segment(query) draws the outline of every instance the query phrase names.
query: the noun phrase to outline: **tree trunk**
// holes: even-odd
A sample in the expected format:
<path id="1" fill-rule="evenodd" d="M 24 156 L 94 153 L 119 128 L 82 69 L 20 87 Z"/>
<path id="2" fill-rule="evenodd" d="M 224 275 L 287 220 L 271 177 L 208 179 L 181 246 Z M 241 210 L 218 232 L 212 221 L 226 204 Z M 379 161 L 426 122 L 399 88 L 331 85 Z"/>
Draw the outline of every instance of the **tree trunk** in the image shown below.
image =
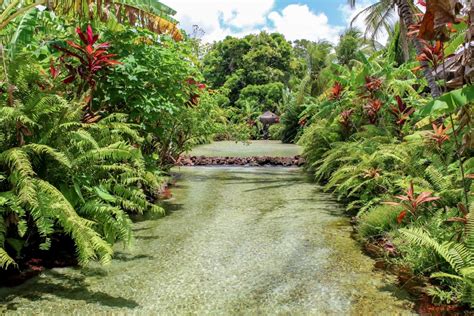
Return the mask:
<path id="1" fill-rule="evenodd" d="M 403 19 L 401 17 L 400 20 L 400 41 L 399 39 L 400 46 L 402 53 L 403 60 L 405 63 L 409 61 L 410 57 L 410 52 L 408 38 L 408 34 L 407 36 L 408 31 L 407 27 Z"/>
<path id="2" fill-rule="evenodd" d="M 439 86 L 437 85 L 435 76 L 433 73 L 433 71 L 428 62 L 425 61 L 420 63 L 423 68 L 424 75 L 428 82 L 428 85 L 431 91 L 431 95 L 435 98 L 440 97 L 441 93 Z M 396 4 L 399 10 L 399 14 L 405 25 L 408 27 L 414 24 L 414 18 L 413 13 L 407 0 L 395 0 L 395 4 Z M 417 53 L 419 56 L 423 50 L 423 45 L 421 41 L 417 38 L 413 38 L 414 45 Z"/>

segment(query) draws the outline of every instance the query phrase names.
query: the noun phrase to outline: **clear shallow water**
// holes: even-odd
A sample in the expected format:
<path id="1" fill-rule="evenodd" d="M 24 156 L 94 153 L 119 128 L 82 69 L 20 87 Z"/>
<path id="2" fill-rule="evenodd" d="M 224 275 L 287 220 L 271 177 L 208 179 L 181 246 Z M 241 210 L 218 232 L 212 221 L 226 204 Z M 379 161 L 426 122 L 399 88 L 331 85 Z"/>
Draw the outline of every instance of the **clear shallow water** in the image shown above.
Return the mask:
<path id="1" fill-rule="evenodd" d="M 93 265 L 81 270 L 72 268 L 54 269 L 14 289 L 0 289 L 0 314 L 39 314 L 56 315 L 73 314 L 90 315 L 94 314 L 185 315 L 253 315 L 257 314 L 300 315 L 379 315 L 410 314 L 411 303 L 402 299 L 388 276 L 373 272 L 373 261 L 362 254 L 357 245 L 350 237 L 351 229 L 347 220 L 340 215 L 340 206 L 313 184 L 307 183 L 298 169 L 270 168 L 181 168 L 182 177 L 168 206 L 171 214 L 164 218 L 139 221 L 134 227 L 136 240 L 132 249 L 117 248 L 117 257 L 110 266 L 103 267 Z"/>
<path id="2" fill-rule="evenodd" d="M 222 157 L 251 157 L 253 156 L 258 157 L 262 156 L 283 157 L 292 157 L 301 154 L 302 150 L 301 147 L 293 144 L 283 144 L 279 141 L 261 140 L 256 141 L 251 141 L 247 143 L 231 141 L 223 141 L 199 146 L 193 149 L 189 154 L 195 156 Z"/>

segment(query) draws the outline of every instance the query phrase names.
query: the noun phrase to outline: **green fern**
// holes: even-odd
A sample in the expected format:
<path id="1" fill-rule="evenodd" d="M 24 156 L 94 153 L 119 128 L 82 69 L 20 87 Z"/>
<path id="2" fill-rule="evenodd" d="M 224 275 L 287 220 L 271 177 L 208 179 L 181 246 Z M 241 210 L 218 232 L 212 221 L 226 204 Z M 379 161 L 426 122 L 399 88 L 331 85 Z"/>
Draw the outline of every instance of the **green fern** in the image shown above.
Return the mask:
<path id="1" fill-rule="evenodd" d="M 401 229 L 400 233 L 405 237 L 407 241 L 416 245 L 426 247 L 432 249 L 442 258 L 447 262 L 456 274 L 443 272 L 439 272 L 432 274 L 432 278 L 448 278 L 460 282 L 464 287 L 464 294 L 463 301 L 468 304 L 474 307 L 474 297 L 472 294 L 474 290 L 474 253 L 468 244 L 472 242 L 472 231 L 469 231 L 466 235 L 466 243 L 447 242 L 447 241 L 440 243 L 433 239 L 429 233 L 420 228 L 409 228 L 405 229 Z M 470 227 L 473 227 L 471 222 Z"/>

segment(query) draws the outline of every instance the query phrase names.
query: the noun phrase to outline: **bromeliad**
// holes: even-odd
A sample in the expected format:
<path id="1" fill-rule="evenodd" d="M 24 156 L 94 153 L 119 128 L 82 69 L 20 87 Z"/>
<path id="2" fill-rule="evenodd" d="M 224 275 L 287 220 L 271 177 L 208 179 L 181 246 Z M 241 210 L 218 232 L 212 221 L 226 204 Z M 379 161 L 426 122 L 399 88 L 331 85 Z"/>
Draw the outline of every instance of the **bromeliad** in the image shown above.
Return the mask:
<path id="1" fill-rule="evenodd" d="M 391 113 L 395 118 L 395 122 L 399 127 L 403 127 L 412 114 L 415 112 L 415 108 L 411 107 L 409 107 L 405 104 L 400 96 L 396 96 L 397 106 L 391 106 Z"/>
<path id="2" fill-rule="evenodd" d="M 351 118 L 354 112 L 354 109 L 350 109 L 342 112 L 340 116 L 340 123 L 343 127 L 345 130 L 349 130 L 351 128 L 352 122 Z"/>
<path id="3" fill-rule="evenodd" d="M 335 83 L 331 89 L 331 93 L 329 99 L 335 101 L 340 100 L 344 89 L 341 83 L 339 82 L 335 82 Z"/>
<path id="4" fill-rule="evenodd" d="M 64 47 L 57 45 L 53 45 L 57 49 L 64 53 L 60 58 L 69 72 L 67 77 L 63 81 L 67 84 L 74 82 L 78 78 L 89 85 L 90 88 L 94 88 L 100 73 L 109 68 L 116 65 L 121 64 L 118 60 L 111 59 L 117 55 L 108 53 L 109 43 L 97 43 L 99 36 L 98 34 L 94 34 L 91 26 L 89 25 L 85 33 L 78 27 L 76 31 L 80 38 L 82 43 L 79 44 L 72 41 L 66 41 L 68 47 Z M 67 62 L 69 58 L 79 61 L 79 65 Z"/>
<path id="5" fill-rule="evenodd" d="M 57 45 L 53 46 L 64 54 L 59 59 L 64 62 L 65 67 L 69 70 L 69 75 L 63 80 L 66 84 L 74 82 L 78 78 L 79 78 L 89 85 L 90 88 L 95 88 L 97 77 L 101 71 L 103 71 L 110 67 L 120 64 L 120 62 L 111 58 L 115 57 L 115 54 L 109 54 L 107 50 L 110 46 L 108 42 L 97 44 L 100 35 L 93 33 L 92 27 L 89 25 L 85 33 L 78 27 L 76 31 L 80 38 L 82 43 L 79 44 L 72 41 L 66 41 L 68 47 L 64 47 Z M 73 58 L 80 62 L 77 66 L 71 63 L 65 62 L 69 58 Z"/>
<path id="6" fill-rule="evenodd" d="M 443 62 L 446 56 L 444 56 L 444 42 L 438 41 L 433 45 L 427 42 L 423 41 L 424 46 L 421 54 L 416 57 L 417 60 L 421 62 L 425 62 L 436 70 Z M 414 69 L 417 70 L 422 68 L 422 66 Z"/>
<path id="7" fill-rule="evenodd" d="M 121 64 L 119 61 L 112 59 L 117 55 L 113 54 L 109 54 L 108 49 L 110 48 L 110 44 L 106 42 L 102 43 L 98 43 L 99 35 L 93 33 L 92 27 L 89 25 L 84 33 L 79 27 L 75 30 L 81 41 L 79 44 L 72 41 L 66 41 L 67 46 L 54 45 L 55 48 L 63 53 L 59 60 L 63 66 L 67 69 L 67 74 L 62 83 L 69 84 L 78 82 L 77 96 L 81 96 L 85 92 L 89 91 L 89 95 L 85 98 L 87 103 L 86 112 L 86 116 L 90 116 L 91 104 L 93 97 L 93 92 L 100 76 L 107 70 L 114 66 Z M 55 66 L 53 62 L 51 62 L 50 71 L 53 78 L 58 77 L 59 71 Z"/>
<path id="8" fill-rule="evenodd" d="M 439 148 L 437 149 L 441 149 L 441 148 L 445 142 L 447 142 L 450 138 L 448 134 L 447 133 L 448 128 L 441 124 L 439 126 L 434 123 L 432 124 L 433 130 L 434 131 L 427 134 L 428 139 L 434 143 Z"/>
<path id="9" fill-rule="evenodd" d="M 380 90 L 382 86 L 383 82 L 384 81 L 380 78 L 373 77 L 367 76 L 365 79 L 365 86 L 366 90 L 372 94 Z"/>
<path id="10" fill-rule="evenodd" d="M 441 198 L 432 196 L 432 192 L 422 192 L 418 195 L 415 194 L 414 189 L 413 182 L 411 181 L 409 186 L 406 192 L 406 195 L 399 195 L 394 197 L 401 202 L 383 202 L 387 205 L 398 206 L 404 207 L 403 208 L 402 212 L 398 215 L 397 219 L 398 223 L 401 223 L 405 217 L 409 214 L 413 216 L 416 214 L 421 205 L 438 200 Z"/>
<path id="11" fill-rule="evenodd" d="M 372 123 L 373 125 L 377 124 L 378 120 L 378 114 L 382 107 L 382 103 L 379 99 L 374 99 L 369 101 L 367 105 L 364 106 L 364 109 L 371 125 Z"/>

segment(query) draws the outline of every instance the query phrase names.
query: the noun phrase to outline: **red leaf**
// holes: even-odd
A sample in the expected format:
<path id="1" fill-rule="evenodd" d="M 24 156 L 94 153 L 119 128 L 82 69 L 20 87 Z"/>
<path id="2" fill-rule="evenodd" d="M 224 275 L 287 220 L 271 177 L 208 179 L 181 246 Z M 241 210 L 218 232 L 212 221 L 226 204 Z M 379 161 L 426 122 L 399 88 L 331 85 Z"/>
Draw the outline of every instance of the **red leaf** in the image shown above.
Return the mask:
<path id="1" fill-rule="evenodd" d="M 403 201 L 408 201 L 411 199 L 407 196 L 403 196 L 399 195 L 394 197 L 396 198 Z"/>
<path id="2" fill-rule="evenodd" d="M 53 79 L 56 79 L 59 73 L 57 69 L 55 68 L 53 59 L 51 59 L 50 64 L 50 73 Z"/>
<path id="3" fill-rule="evenodd" d="M 94 43 L 94 36 L 93 31 L 91 25 L 88 25 L 87 29 L 86 33 L 87 31 L 87 37 L 88 43 L 89 45 L 93 45 Z"/>
<path id="4" fill-rule="evenodd" d="M 76 32 L 79 36 L 81 40 L 84 44 L 87 44 L 87 40 L 86 36 L 85 36 L 79 26 L 78 28 L 77 26 L 76 31 Z"/>
<path id="5" fill-rule="evenodd" d="M 419 37 L 426 40 L 434 40 L 440 32 L 439 32 L 442 28 L 446 29 L 446 23 L 457 23 L 456 18 L 457 13 L 461 10 L 462 6 L 461 2 L 456 0 L 426 0 L 426 12 L 420 27 Z"/>
<path id="6" fill-rule="evenodd" d="M 438 197 L 429 197 L 424 199 L 423 198 L 423 203 L 425 203 L 439 200 L 442 198 Z"/>
<path id="7" fill-rule="evenodd" d="M 435 35 L 435 33 L 434 26 L 435 28 L 434 20 L 435 16 L 434 16 L 433 12 L 427 11 L 424 16 L 419 32 L 419 37 L 427 40 L 434 39 Z"/>
<path id="8" fill-rule="evenodd" d="M 63 80 L 63 83 L 67 84 L 71 83 L 75 80 L 76 76 L 74 75 L 72 75 Z"/>
<path id="9" fill-rule="evenodd" d="M 86 48 L 86 52 L 91 55 L 94 53 L 94 50 L 92 46 L 91 45 L 87 45 Z"/>
<path id="10" fill-rule="evenodd" d="M 401 224 L 403 220 L 407 215 L 408 214 L 407 211 L 403 211 L 397 216 L 397 220 L 398 224 Z"/>
<path id="11" fill-rule="evenodd" d="M 116 60 L 107 60 L 106 63 L 110 65 L 117 65 L 122 64 L 122 63 Z"/>
<path id="12" fill-rule="evenodd" d="M 102 43 L 97 46 L 97 49 L 106 49 L 110 47 L 110 43 L 106 42 Z"/>
<path id="13" fill-rule="evenodd" d="M 448 218 L 447 222 L 454 222 L 467 223 L 467 219 L 466 218 L 454 217 L 449 219 Z"/>
<path id="14" fill-rule="evenodd" d="M 68 40 L 69 41 L 66 41 L 67 44 L 72 47 L 76 49 L 82 51 L 80 52 L 85 52 L 84 48 L 76 43 Z M 70 53 L 71 55 L 81 57 L 78 54 L 71 52 Z"/>

